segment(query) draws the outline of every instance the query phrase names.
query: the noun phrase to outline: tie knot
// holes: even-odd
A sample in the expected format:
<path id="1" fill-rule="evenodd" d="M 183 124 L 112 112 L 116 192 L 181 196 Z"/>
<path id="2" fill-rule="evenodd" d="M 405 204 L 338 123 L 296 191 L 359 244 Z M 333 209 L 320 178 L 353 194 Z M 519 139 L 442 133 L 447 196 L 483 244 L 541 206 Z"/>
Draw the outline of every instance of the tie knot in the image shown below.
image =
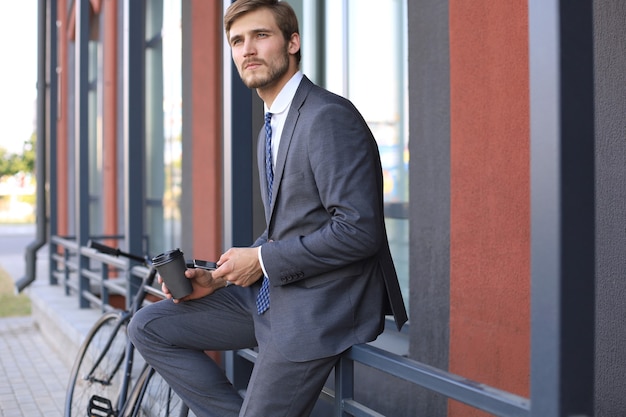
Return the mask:
<path id="1" fill-rule="evenodd" d="M 265 114 L 265 123 L 268 124 L 270 123 L 272 115 L 272 113 L 268 112 L 266 113 Z"/>

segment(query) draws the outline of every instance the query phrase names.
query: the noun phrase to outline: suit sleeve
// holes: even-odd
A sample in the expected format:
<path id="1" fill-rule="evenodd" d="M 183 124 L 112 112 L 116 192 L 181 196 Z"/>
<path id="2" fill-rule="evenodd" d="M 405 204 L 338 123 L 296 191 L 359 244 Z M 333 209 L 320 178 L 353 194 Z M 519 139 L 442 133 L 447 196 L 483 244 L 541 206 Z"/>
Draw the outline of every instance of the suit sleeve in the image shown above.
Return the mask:
<path id="1" fill-rule="evenodd" d="M 306 174 L 301 188 L 289 191 L 301 194 L 302 207 L 298 206 L 299 200 L 290 201 L 289 207 L 298 207 L 304 214 L 293 220 L 293 230 L 288 230 L 285 237 L 264 245 L 262 252 L 265 265 L 274 285 L 285 284 L 285 280 L 278 281 L 275 277 L 289 275 L 291 282 L 316 276 L 356 263 L 376 255 L 384 238 L 382 203 L 382 176 L 377 145 L 366 123 L 356 109 L 347 101 L 337 99 L 320 107 L 313 116 L 299 126 L 295 134 L 306 132 L 305 138 L 299 137 L 296 142 L 299 150 L 306 155 Z M 302 225 L 298 234 L 294 231 Z"/>

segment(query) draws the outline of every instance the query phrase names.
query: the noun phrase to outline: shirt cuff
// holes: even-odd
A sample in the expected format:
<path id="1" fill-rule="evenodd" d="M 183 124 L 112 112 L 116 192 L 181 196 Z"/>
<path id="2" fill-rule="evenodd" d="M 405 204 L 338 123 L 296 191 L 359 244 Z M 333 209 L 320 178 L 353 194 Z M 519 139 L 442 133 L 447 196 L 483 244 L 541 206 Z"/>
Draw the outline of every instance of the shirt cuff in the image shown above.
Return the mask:
<path id="1" fill-rule="evenodd" d="M 264 276 L 265 276 L 269 278 L 264 265 L 261 251 L 262 246 L 260 246 L 258 250 L 258 257 Z"/>

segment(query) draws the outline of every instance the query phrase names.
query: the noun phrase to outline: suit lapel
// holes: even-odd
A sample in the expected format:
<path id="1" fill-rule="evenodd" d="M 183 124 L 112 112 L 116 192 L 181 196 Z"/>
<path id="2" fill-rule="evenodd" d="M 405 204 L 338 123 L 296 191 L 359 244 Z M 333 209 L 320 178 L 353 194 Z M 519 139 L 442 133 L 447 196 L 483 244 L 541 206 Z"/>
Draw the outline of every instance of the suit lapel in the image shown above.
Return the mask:
<path id="1" fill-rule="evenodd" d="M 278 150 L 274 172 L 272 203 L 270 208 L 269 219 L 271 219 L 279 189 L 281 185 L 286 159 L 300 113 L 300 109 L 304 102 L 311 88 L 312 84 L 304 75 L 291 103 L 282 133 Z"/>
<path id="2" fill-rule="evenodd" d="M 269 225 L 270 212 L 267 204 L 268 198 L 268 193 L 265 169 L 265 133 L 264 128 L 261 128 L 258 136 L 257 143 L 257 164 L 258 168 L 260 189 L 261 193 L 261 197 L 263 204 L 266 222 Z"/>

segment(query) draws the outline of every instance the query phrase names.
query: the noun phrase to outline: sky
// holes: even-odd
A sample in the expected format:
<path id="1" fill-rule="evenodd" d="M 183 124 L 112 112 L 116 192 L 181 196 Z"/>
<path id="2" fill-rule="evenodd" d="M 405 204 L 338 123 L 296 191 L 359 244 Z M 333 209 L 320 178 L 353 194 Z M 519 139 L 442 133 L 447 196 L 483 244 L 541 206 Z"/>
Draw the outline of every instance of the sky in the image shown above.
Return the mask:
<path id="1" fill-rule="evenodd" d="M 29 140 L 35 129 L 35 115 L 37 92 L 36 86 L 37 78 L 37 0 L 22 0 L 16 1 L 0 0 L 0 147 L 12 153 L 21 153 L 25 142 Z"/>

